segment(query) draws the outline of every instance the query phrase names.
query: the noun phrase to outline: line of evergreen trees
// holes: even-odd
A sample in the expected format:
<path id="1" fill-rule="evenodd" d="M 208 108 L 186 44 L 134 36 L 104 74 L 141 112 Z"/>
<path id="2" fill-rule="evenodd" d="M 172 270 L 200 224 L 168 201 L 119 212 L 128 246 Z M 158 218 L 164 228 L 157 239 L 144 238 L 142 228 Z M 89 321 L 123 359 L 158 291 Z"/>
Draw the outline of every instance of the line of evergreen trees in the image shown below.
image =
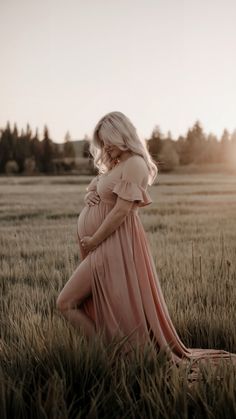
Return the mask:
<path id="1" fill-rule="evenodd" d="M 150 153 L 155 160 L 159 162 L 159 166 L 162 171 L 169 171 L 178 165 L 185 165 L 193 163 L 198 164 L 220 163 L 234 165 L 236 166 L 236 131 L 235 129 L 231 135 L 227 129 L 224 129 L 220 139 L 215 135 L 211 133 L 207 135 L 204 132 L 201 123 L 197 120 L 192 128 L 188 129 L 186 136 L 179 136 L 177 140 L 173 140 L 170 131 L 167 134 L 167 136 L 163 135 L 159 126 L 156 126 L 152 132 L 151 136 L 147 141 L 147 145 Z"/>
<path id="2" fill-rule="evenodd" d="M 36 129 L 34 136 L 28 123 L 25 132 L 22 128 L 20 135 L 16 123 L 15 123 L 12 130 L 8 120 L 6 127 L 0 130 L 0 173 L 52 173 L 59 171 L 58 162 L 63 163 L 63 159 L 67 157 L 75 158 L 75 151 L 68 132 L 66 134 L 63 147 L 60 149 L 58 144 L 54 143 L 50 137 L 47 125 L 44 126 L 43 135 L 43 140 L 39 139 L 38 129 Z"/>
<path id="3" fill-rule="evenodd" d="M 68 131 L 66 134 L 62 148 L 51 140 L 48 128 L 45 124 L 43 132 L 43 139 L 39 140 L 39 134 L 37 128 L 34 136 L 28 123 L 25 132 L 22 128 L 20 135 L 15 122 L 12 130 L 9 122 L 7 122 L 6 127 L 0 130 L 0 173 L 59 173 L 65 171 L 69 171 L 75 167 L 75 150 Z M 188 129 L 186 136 L 179 136 L 176 141 L 172 138 L 170 130 L 165 136 L 161 131 L 158 125 L 152 131 L 150 138 L 146 139 L 147 146 L 151 155 L 159 164 L 159 168 L 163 171 L 170 171 L 178 165 L 185 165 L 193 163 L 199 164 L 218 163 L 232 164 L 236 165 L 236 129 L 231 134 L 225 128 L 220 139 L 215 135 L 211 133 L 207 135 L 204 132 L 200 122 L 196 121 L 192 128 Z M 83 156 L 90 157 L 88 151 L 89 142 L 85 140 Z M 71 163 L 65 160 L 69 158 Z"/>

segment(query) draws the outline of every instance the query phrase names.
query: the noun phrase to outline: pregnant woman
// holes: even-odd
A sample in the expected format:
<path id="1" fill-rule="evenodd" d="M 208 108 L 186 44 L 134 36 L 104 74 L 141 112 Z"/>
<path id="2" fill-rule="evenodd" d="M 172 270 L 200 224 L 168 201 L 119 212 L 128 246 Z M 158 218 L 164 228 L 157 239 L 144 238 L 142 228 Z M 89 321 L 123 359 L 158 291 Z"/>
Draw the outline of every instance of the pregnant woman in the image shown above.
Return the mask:
<path id="1" fill-rule="evenodd" d="M 139 216 L 139 208 L 149 205 L 152 201 L 146 187 L 152 184 L 157 174 L 157 168 L 148 151 L 145 143 L 140 140 L 131 121 L 122 112 L 111 112 L 103 117 L 96 125 L 90 147 L 90 151 L 94 158 L 94 163 L 100 173 L 92 180 L 87 188 L 86 203 L 78 219 L 78 237 L 82 261 L 62 290 L 57 300 L 57 307 L 74 326 L 82 328 L 88 338 L 101 331 L 107 343 L 115 336 L 121 337 L 129 335 L 129 342 L 144 344 L 150 338 L 158 350 L 163 349 L 173 362 L 177 363 L 182 359 L 194 361 L 205 359 L 215 360 L 224 358 L 236 362 L 236 355 L 223 350 L 194 348 L 187 348 L 180 339 L 170 318 L 160 285 L 147 237 Z"/>

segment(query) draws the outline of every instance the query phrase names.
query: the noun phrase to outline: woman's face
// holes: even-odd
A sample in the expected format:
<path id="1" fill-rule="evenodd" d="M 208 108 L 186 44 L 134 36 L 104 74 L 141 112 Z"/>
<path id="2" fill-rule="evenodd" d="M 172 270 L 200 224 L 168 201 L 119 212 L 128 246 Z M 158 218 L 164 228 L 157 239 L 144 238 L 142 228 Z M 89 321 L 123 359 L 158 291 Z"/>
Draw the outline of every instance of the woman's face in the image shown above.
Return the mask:
<path id="1" fill-rule="evenodd" d="M 109 156 L 112 160 L 115 159 L 120 158 L 118 157 L 122 154 L 122 150 L 120 150 L 117 146 L 110 144 L 105 144 L 104 147 L 104 151 L 106 151 L 107 152 Z"/>
<path id="2" fill-rule="evenodd" d="M 104 143 L 104 141 L 100 139 L 101 144 L 102 146 L 102 150 L 107 153 L 108 156 L 112 161 L 118 159 L 122 153 L 122 149 L 121 151 L 116 145 L 109 143 Z"/>

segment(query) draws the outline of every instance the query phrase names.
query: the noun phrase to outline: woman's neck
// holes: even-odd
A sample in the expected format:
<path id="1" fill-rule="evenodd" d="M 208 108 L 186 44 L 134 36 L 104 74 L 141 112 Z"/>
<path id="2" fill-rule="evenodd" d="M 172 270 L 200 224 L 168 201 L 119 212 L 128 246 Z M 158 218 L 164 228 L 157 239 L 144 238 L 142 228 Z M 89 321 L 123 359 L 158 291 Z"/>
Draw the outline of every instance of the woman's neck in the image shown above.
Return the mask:
<path id="1" fill-rule="evenodd" d="M 125 151 L 122 153 L 121 154 L 118 158 L 119 161 L 122 162 L 126 160 L 134 154 L 132 151 L 128 150 L 126 151 Z"/>

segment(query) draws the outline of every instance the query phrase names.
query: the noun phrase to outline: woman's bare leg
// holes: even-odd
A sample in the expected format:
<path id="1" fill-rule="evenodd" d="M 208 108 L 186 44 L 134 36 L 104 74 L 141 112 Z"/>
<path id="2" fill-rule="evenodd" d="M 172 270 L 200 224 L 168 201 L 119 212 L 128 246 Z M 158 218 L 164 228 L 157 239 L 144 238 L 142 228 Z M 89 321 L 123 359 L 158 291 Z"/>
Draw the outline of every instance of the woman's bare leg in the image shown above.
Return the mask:
<path id="1" fill-rule="evenodd" d="M 90 261 L 88 256 L 81 262 L 68 281 L 58 296 L 56 304 L 63 316 L 69 320 L 72 325 L 77 328 L 82 328 L 85 334 L 88 338 L 95 335 L 95 325 L 93 321 L 85 314 L 84 310 L 80 309 L 79 306 L 92 292 L 91 288 L 91 284 Z"/>

